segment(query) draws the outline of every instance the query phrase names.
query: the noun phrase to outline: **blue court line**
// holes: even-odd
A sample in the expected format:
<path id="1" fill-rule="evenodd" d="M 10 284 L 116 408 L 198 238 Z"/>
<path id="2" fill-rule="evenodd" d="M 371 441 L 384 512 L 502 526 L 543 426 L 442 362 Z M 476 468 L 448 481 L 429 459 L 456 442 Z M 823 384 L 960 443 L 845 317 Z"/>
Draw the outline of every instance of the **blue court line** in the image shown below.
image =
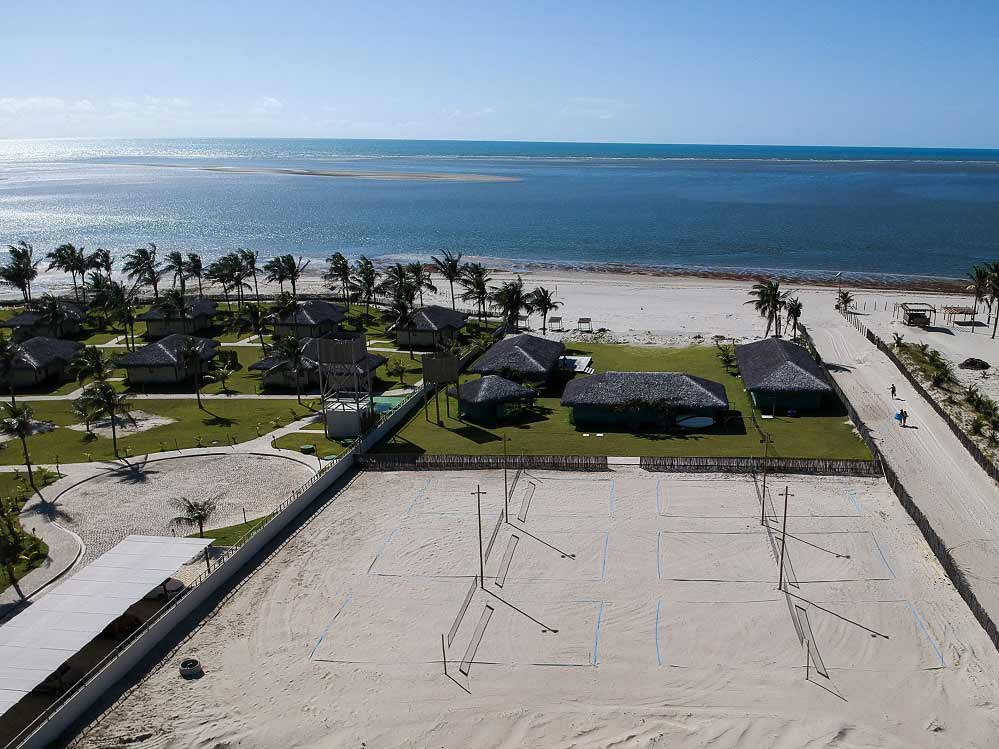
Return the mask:
<path id="1" fill-rule="evenodd" d="M 656 514 L 661 516 L 661 479 L 657 479 L 656 486 Z"/>
<path id="2" fill-rule="evenodd" d="M 367 571 L 370 575 L 372 569 L 391 540 L 400 528 L 396 526 L 390 533 L 383 542 L 371 563 Z"/>
<path id="3" fill-rule="evenodd" d="M 661 531 L 657 531 L 656 559 L 657 575 L 657 579 L 661 579 Z"/>
<path id="4" fill-rule="evenodd" d="M 661 600 L 658 600 L 656 606 L 655 629 L 655 642 L 657 663 L 660 667 L 662 663 L 660 648 L 660 637 L 659 633 L 660 617 Z"/>
<path id="5" fill-rule="evenodd" d="M 407 517 L 412 511 L 414 507 L 418 501 L 422 496 L 424 492 L 428 490 L 430 486 L 430 480 L 427 480 L 423 486 L 415 492 L 411 503 L 407 509 L 406 513 Z"/>
<path id="6" fill-rule="evenodd" d="M 945 666 L 944 658 L 939 648 L 922 620 L 911 602 L 906 600 L 912 614 L 917 623 L 924 633 L 935 651 L 940 661 L 941 668 Z"/>
<path id="7" fill-rule="evenodd" d="M 333 623 L 346 607 L 352 598 L 352 594 L 348 594 L 344 602 L 330 621 L 324 630 L 310 654 L 309 659 L 311 660 L 326 636 Z"/>
<path id="8" fill-rule="evenodd" d="M 604 602 L 601 602 L 600 608 L 598 614 L 595 630 L 593 657 L 592 665 L 597 666 L 599 661 L 598 656 L 599 637 L 602 619 L 602 615 L 604 607 Z"/>
<path id="9" fill-rule="evenodd" d="M 873 532 L 869 531 L 870 534 L 882 559 L 884 565 L 893 578 L 897 577 L 888 563 L 886 558 Z"/>
<path id="10" fill-rule="evenodd" d="M 849 490 L 847 493 L 856 510 L 858 515 L 862 514 L 861 508 L 857 500 L 855 491 Z"/>
<path id="11" fill-rule="evenodd" d="M 615 499 L 616 485 L 615 480 L 611 479 L 610 484 L 609 509 L 610 514 L 613 514 L 615 505 Z"/>
<path id="12" fill-rule="evenodd" d="M 606 566 L 608 550 L 609 532 L 610 531 L 606 531 L 605 534 L 602 563 L 601 574 L 601 580 L 605 579 Z"/>

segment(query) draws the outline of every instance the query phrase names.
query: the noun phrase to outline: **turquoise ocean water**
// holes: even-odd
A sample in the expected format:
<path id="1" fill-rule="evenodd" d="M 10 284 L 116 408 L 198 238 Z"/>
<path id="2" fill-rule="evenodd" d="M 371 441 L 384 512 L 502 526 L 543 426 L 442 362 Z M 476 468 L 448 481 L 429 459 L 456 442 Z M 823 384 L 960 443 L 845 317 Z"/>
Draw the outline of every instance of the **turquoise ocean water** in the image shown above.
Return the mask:
<path id="1" fill-rule="evenodd" d="M 420 257 L 447 247 L 506 267 L 620 265 L 666 269 L 785 270 L 820 276 L 836 272 L 959 277 L 974 263 L 999 259 L 999 151 L 937 149 L 266 139 L 0 141 L 0 244 L 24 239 L 45 250 L 65 241 L 122 252 L 152 240 L 162 248 L 200 251 L 209 257 L 243 245 L 267 254 L 282 251 L 322 258 L 335 250 L 384 258 Z M 511 181 L 479 182 L 357 179 L 268 173 L 275 168 L 507 176 Z M 204 166 L 261 170 L 233 173 L 205 171 Z"/>

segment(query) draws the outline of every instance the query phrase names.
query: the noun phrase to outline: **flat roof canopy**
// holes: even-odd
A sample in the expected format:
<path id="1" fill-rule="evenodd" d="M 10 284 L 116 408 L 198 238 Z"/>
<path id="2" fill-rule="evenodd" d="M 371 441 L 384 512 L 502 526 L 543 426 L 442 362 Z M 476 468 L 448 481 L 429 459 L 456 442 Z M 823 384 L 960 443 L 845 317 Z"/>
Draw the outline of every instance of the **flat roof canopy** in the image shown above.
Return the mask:
<path id="1" fill-rule="evenodd" d="M 211 543 L 209 539 L 130 535 L 124 540 L 0 627 L 0 716 L 8 710 L 56 671 L 136 602 L 142 599 Z"/>

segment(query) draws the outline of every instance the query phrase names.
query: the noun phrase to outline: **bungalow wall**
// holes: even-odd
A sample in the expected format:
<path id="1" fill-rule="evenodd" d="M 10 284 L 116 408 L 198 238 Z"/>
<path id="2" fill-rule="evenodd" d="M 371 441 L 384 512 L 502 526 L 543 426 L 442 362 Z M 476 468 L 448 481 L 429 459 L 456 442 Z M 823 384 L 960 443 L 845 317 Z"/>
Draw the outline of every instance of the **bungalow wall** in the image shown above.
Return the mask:
<path id="1" fill-rule="evenodd" d="M 416 330 L 410 331 L 401 327 L 397 329 L 397 340 L 399 348 L 407 348 L 411 345 L 415 348 L 431 349 L 443 344 L 445 345 L 454 341 L 457 337 L 457 331 L 453 328 L 446 328 L 440 331 L 430 331 Z"/>
<path id="2" fill-rule="evenodd" d="M 212 317 L 205 315 L 199 315 L 192 318 L 178 318 L 146 320 L 147 338 L 159 338 L 174 334 L 189 334 L 198 332 L 212 326 Z"/>
<path id="3" fill-rule="evenodd" d="M 720 421 L 720 412 L 713 408 L 703 409 L 687 408 L 673 409 L 668 412 L 648 407 L 624 411 L 605 406 L 572 406 L 571 420 L 573 424 L 590 425 L 626 430 L 641 428 L 668 427 L 673 425 L 677 416 L 707 416 Z"/>
<path id="4" fill-rule="evenodd" d="M 23 325 L 17 327 L 13 329 L 13 336 L 16 341 L 23 341 L 35 337 L 40 336 L 52 338 L 65 338 L 77 335 L 81 330 L 81 325 L 74 320 L 67 320 L 62 324 L 61 329 L 57 331 L 47 324 L 39 322 L 29 326 Z"/>
<path id="5" fill-rule="evenodd" d="M 10 374 L 10 381 L 15 388 L 22 388 L 31 387 L 50 380 L 56 379 L 60 380 L 67 379 L 65 375 L 65 369 L 63 365 L 50 365 L 50 366 L 39 368 L 26 367 L 13 369 Z"/>
<path id="6" fill-rule="evenodd" d="M 790 410 L 794 410 L 803 412 L 819 410 L 823 405 L 823 394 L 815 392 L 786 392 L 778 393 L 762 391 L 750 391 L 751 398 L 755 406 L 763 413 L 769 413 L 773 411 L 784 413 Z"/>
<path id="7" fill-rule="evenodd" d="M 305 323 L 290 323 L 274 322 L 274 336 L 280 336 L 294 335 L 300 338 L 310 337 L 317 338 L 332 333 L 340 332 L 340 324 L 331 321 L 313 325 Z"/>
<path id="8" fill-rule="evenodd" d="M 129 366 L 125 367 L 128 380 L 132 385 L 145 384 L 174 384 L 190 379 L 194 373 L 188 373 L 185 367 L 162 366 L 158 367 Z M 208 365 L 206 363 L 205 371 Z"/>

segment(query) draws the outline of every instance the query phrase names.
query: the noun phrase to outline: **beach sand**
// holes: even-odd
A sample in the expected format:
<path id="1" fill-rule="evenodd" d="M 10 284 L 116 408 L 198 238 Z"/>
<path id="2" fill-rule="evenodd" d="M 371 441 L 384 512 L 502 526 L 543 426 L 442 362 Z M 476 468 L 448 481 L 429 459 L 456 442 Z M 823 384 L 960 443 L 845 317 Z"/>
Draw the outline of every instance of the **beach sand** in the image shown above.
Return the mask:
<path id="1" fill-rule="evenodd" d="M 883 482 L 852 478 L 781 476 L 795 495 L 786 563 L 792 596 L 777 591 L 778 560 L 774 538 L 760 524 L 757 494 L 749 477 L 656 474 L 622 466 L 601 475 L 537 471 L 521 477 L 509 505 L 517 527 L 497 524 L 503 496 L 502 472 L 364 473 L 250 577 L 175 653 L 75 746 L 93 749 L 136 743 L 159 748 L 196 746 L 291 747 L 604 747 L 615 746 L 740 747 L 788 746 L 985 747 L 995 743 L 998 653 L 940 572 L 913 525 Z M 474 487 L 485 490 L 483 506 L 487 547 L 486 592 L 474 586 L 478 571 Z M 827 678 L 810 671 L 795 627 L 806 619 Z M 201 659 L 206 675 L 197 681 L 183 681 L 176 668 L 185 655 Z M 442 672 L 443 635 L 451 679 Z"/>

